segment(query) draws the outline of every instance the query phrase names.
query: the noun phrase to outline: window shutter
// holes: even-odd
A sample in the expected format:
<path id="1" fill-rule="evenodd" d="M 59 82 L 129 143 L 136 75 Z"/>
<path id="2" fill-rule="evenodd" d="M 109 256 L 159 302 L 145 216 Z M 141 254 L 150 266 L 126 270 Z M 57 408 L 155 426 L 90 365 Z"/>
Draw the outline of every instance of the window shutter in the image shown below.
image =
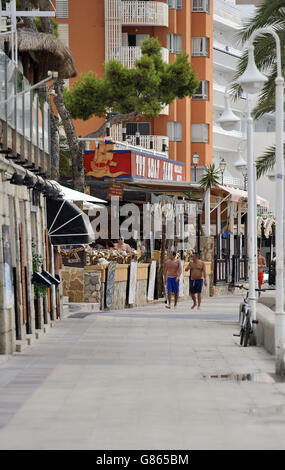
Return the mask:
<path id="1" fill-rule="evenodd" d="M 57 0 L 56 3 L 56 17 L 59 18 L 68 18 L 69 10 L 68 0 Z"/>
<path id="2" fill-rule="evenodd" d="M 59 38 L 68 48 L 69 46 L 69 25 L 67 24 L 58 24 L 58 30 Z"/>
<path id="3" fill-rule="evenodd" d="M 168 0 L 168 3 L 169 9 L 174 9 L 175 7 L 175 0 Z"/>
<path id="4" fill-rule="evenodd" d="M 209 125 L 207 124 L 192 124 L 192 142 L 203 142 L 208 143 L 209 139 Z"/>

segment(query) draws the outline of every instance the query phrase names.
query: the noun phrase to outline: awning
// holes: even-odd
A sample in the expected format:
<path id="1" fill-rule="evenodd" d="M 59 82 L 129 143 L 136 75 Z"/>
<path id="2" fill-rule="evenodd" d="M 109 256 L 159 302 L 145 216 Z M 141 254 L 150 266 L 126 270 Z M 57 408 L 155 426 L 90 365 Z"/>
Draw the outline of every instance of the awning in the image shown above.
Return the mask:
<path id="1" fill-rule="evenodd" d="M 234 202 L 243 202 L 248 200 L 248 192 L 240 189 L 219 185 L 219 189 L 220 188 L 229 193 L 231 196 L 230 200 Z M 257 195 L 256 196 L 256 204 L 264 207 L 270 208 L 270 202 L 263 198 Z"/>
<path id="2" fill-rule="evenodd" d="M 63 245 L 80 245 L 89 244 L 95 241 L 95 236 L 88 216 L 83 212 L 73 203 L 64 199 L 47 199 L 47 220 L 48 234 L 52 245 L 62 246 Z"/>
<path id="3" fill-rule="evenodd" d="M 97 203 L 106 203 L 106 201 L 90 195 L 72 189 L 61 185 L 58 182 L 54 181 L 49 181 L 60 190 L 61 194 L 65 200 L 72 201 L 85 201 Z"/>

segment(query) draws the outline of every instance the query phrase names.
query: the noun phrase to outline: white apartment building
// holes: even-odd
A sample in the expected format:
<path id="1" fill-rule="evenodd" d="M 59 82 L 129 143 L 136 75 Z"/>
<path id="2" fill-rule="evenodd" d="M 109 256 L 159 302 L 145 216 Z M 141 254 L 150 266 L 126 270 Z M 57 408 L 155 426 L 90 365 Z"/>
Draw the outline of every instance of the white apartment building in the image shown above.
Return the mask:
<path id="1" fill-rule="evenodd" d="M 234 165 L 238 157 L 238 152 L 239 148 L 245 160 L 246 144 L 246 121 L 247 103 L 244 95 L 235 101 L 230 99 L 231 110 L 241 119 L 234 131 L 225 131 L 217 121 L 225 109 L 225 92 L 230 90 L 232 84 L 238 61 L 242 54 L 242 48 L 238 40 L 237 36 L 242 24 L 242 20 L 240 13 L 233 0 L 214 0 L 214 31 L 213 54 L 213 161 L 217 168 L 222 159 L 227 163 L 223 175 L 223 184 L 243 189 L 244 187 L 244 178 L 240 171 L 237 170 Z"/>
<path id="2" fill-rule="evenodd" d="M 227 84 L 232 82 L 238 59 L 242 53 L 242 47 L 236 36 L 244 20 L 255 12 L 254 2 L 237 0 L 214 0 L 214 47 L 213 56 L 214 60 L 213 101 L 213 160 L 217 167 L 222 158 L 227 162 L 223 177 L 223 184 L 244 189 L 246 182 L 243 175 L 234 165 L 238 157 L 239 150 L 243 159 L 247 161 L 246 148 L 246 126 L 247 104 L 245 97 L 241 95 L 237 101 L 230 100 L 232 110 L 241 120 L 236 130 L 228 132 L 222 129 L 217 121 L 224 109 L 224 95 Z M 275 140 L 275 116 L 269 113 L 254 122 L 254 159 L 262 155 L 265 149 L 274 144 Z M 274 213 L 275 201 L 275 184 L 265 176 L 257 180 L 257 193 L 270 202 L 271 209 Z M 253 108 L 258 96 L 250 96 L 249 107 Z"/>

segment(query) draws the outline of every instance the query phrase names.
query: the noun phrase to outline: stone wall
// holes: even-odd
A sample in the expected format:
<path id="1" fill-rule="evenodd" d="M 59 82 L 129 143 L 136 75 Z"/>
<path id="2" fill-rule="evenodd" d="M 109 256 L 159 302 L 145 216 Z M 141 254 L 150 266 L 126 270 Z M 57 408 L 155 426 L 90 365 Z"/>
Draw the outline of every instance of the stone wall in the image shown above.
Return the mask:
<path id="1" fill-rule="evenodd" d="M 84 288 L 83 301 L 89 303 L 100 303 L 101 301 L 102 294 L 101 289 L 101 272 L 99 271 L 86 271 L 85 269 L 84 274 Z"/>
<path id="2" fill-rule="evenodd" d="M 69 302 L 80 302 L 78 303 L 84 302 L 84 268 L 63 267 L 61 273 L 62 284 L 63 292 L 63 296 L 69 297 Z"/>

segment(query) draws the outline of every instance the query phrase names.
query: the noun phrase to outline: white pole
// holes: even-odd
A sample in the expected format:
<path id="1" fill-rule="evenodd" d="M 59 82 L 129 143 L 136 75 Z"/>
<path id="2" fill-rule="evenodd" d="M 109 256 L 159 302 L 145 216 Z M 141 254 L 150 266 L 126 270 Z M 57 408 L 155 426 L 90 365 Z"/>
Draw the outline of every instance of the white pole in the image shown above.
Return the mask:
<path id="1" fill-rule="evenodd" d="M 259 28 L 250 36 L 249 47 L 253 47 L 253 43 L 256 36 L 260 34 L 270 34 L 274 37 L 276 45 L 277 78 L 275 80 L 276 89 L 275 94 L 276 133 L 276 162 L 275 166 L 276 176 L 276 268 L 276 295 L 275 318 L 275 347 L 276 357 L 275 370 L 277 375 L 285 375 L 285 350 L 284 346 L 285 334 L 284 294 L 284 281 L 283 277 L 284 271 L 284 250 L 283 237 L 284 229 L 283 225 L 284 221 L 284 165 L 283 148 L 284 104 L 284 81 L 281 68 L 281 55 L 280 40 L 278 35 L 272 28 Z"/>
<path id="2" fill-rule="evenodd" d="M 253 184 L 254 204 L 254 232 L 254 238 L 253 236 L 254 244 L 254 253 L 255 273 L 255 288 L 258 288 L 258 271 L 257 250 L 257 215 L 256 190 L 256 165 L 254 161 L 253 164 Z M 257 292 L 256 295 L 256 300 L 257 298 Z"/>
<path id="3" fill-rule="evenodd" d="M 278 75 L 275 81 L 276 87 L 276 100 L 275 104 L 276 114 L 276 199 L 276 301 L 275 324 L 275 337 L 276 359 L 276 374 L 281 375 L 285 375 L 284 341 L 285 333 L 284 296 L 284 281 L 283 277 L 284 265 L 283 228 L 284 220 L 284 168 L 283 145 L 283 129 L 284 117 L 283 113 L 284 93 L 284 80 L 281 73 L 281 62 L 280 45 L 279 36 L 276 37 Z"/>
<path id="4" fill-rule="evenodd" d="M 248 172 L 248 229 L 247 234 L 248 254 L 249 276 L 249 304 L 251 308 L 252 315 L 252 319 L 256 321 L 256 303 L 255 280 L 256 275 L 255 272 L 255 240 L 254 241 L 255 233 L 255 225 L 256 225 L 254 204 L 256 200 L 256 196 L 254 192 L 255 183 L 254 185 L 254 167 L 253 144 L 253 119 L 250 113 L 250 109 L 248 95 L 247 98 L 247 150 Z"/>
<path id="5" fill-rule="evenodd" d="M 210 237 L 211 236 L 210 229 L 210 189 L 207 189 L 206 193 L 205 194 L 205 235 L 206 237 Z"/>

